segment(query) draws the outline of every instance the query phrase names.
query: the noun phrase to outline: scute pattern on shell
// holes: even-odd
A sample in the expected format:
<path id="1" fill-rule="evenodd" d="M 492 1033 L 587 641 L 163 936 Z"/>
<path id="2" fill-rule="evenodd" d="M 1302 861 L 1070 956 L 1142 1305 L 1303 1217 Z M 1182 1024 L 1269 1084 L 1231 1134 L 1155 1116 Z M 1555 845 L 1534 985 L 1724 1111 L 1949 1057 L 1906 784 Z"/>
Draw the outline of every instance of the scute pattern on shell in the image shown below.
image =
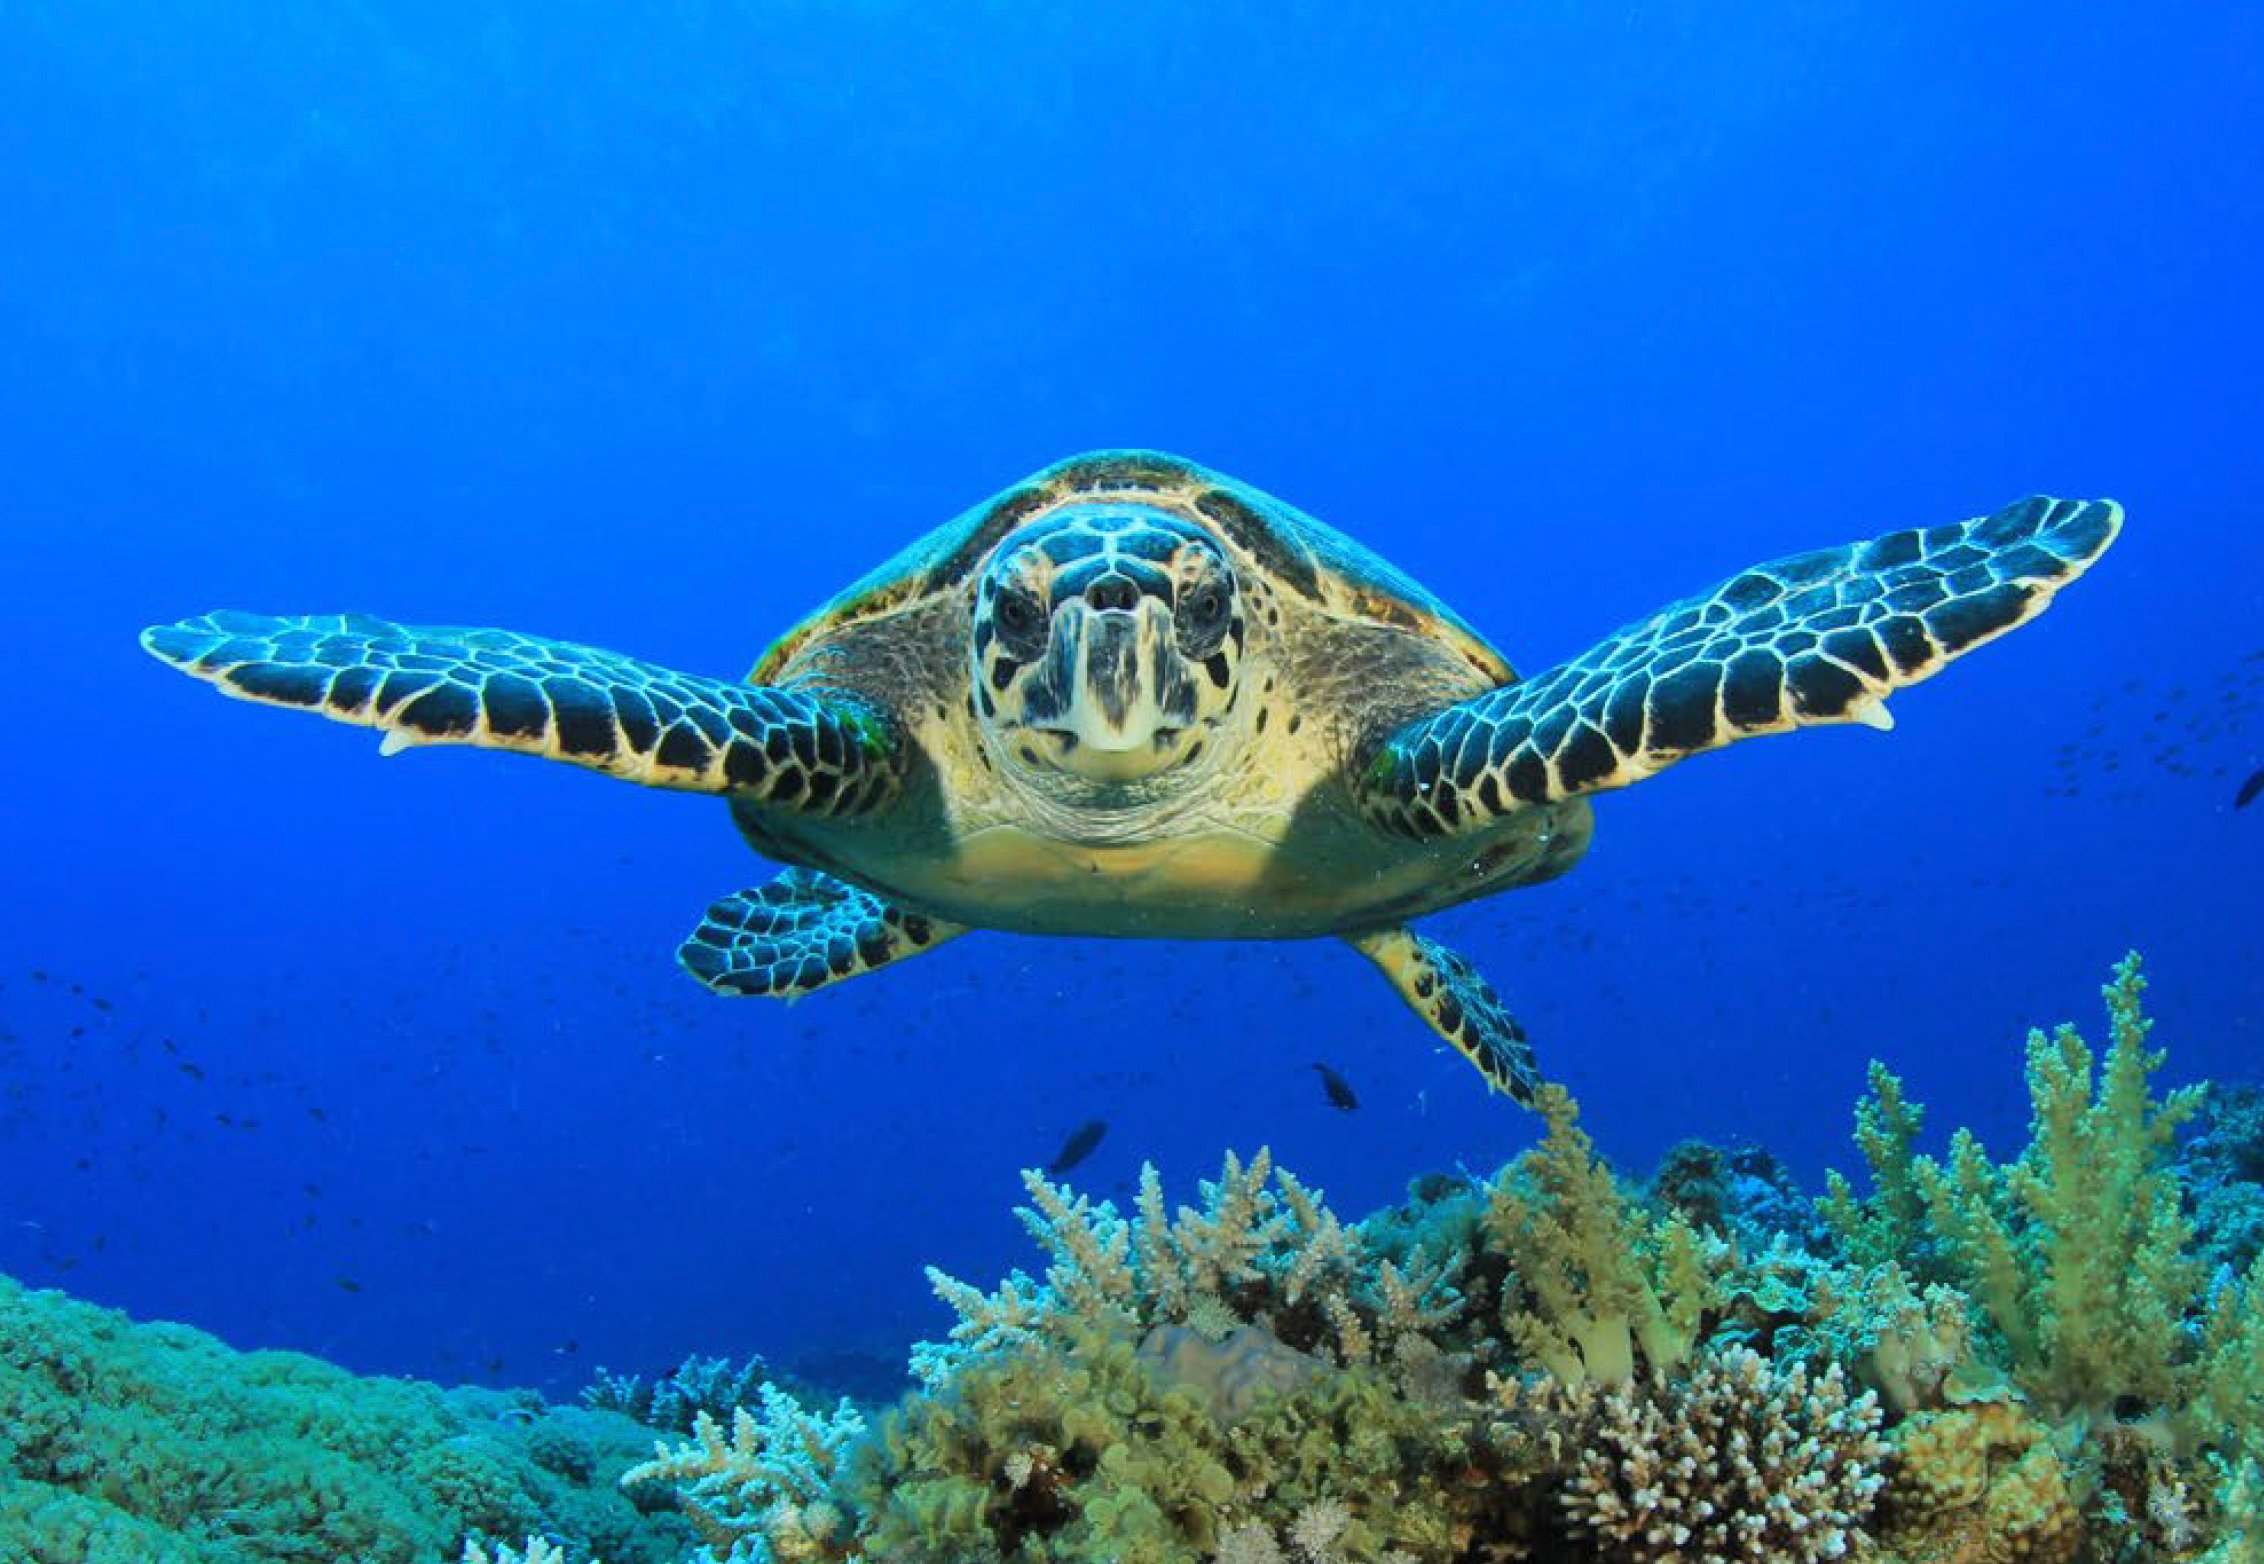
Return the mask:
<path id="1" fill-rule="evenodd" d="M 812 638 L 848 624 L 880 617 L 961 586 L 1008 532 L 1056 505 L 1093 498 L 1146 499 L 1215 527 L 1280 589 L 1339 613 L 1446 640 L 1487 682 L 1504 683 L 1516 677 L 1505 659 L 1463 619 L 1413 579 L 1354 540 L 1269 494 L 1198 464 L 1162 452 L 1126 449 L 1089 452 L 1063 460 L 992 496 L 913 543 L 830 599 L 771 645 L 748 676 L 753 683 L 772 682 Z"/>

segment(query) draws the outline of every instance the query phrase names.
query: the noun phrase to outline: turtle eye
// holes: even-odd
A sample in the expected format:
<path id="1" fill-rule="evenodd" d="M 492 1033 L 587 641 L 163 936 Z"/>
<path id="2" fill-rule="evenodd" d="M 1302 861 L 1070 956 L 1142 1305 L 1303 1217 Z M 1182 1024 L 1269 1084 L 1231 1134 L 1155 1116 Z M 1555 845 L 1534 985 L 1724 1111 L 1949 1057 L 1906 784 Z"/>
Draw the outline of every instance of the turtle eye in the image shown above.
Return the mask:
<path id="1" fill-rule="evenodd" d="M 994 604 L 993 616 L 1001 638 L 1013 653 L 1026 660 L 1041 654 L 1045 646 L 1045 612 L 1034 596 L 1025 589 L 1009 587 L 1001 590 Z"/>
<path id="2" fill-rule="evenodd" d="M 1190 587 L 1180 599 L 1176 619 L 1181 651 L 1190 656 L 1207 656 L 1215 650 L 1227 626 L 1231 606 L 1229 594 L 1224 584 L 1216 580 L 1205 580 Z"/>

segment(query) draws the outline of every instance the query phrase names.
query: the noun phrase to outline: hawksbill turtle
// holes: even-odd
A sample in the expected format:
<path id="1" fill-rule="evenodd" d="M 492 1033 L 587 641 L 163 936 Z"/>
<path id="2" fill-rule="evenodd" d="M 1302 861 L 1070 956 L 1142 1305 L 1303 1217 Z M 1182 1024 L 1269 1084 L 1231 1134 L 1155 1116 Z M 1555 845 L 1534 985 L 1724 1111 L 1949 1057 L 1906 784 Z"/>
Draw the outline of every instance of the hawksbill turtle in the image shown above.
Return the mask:
<path id="1" fill-rule="evenodd" d="M 145 631 L 150 653 L 228 694 L 383 730 L 385 748 L 464 743 L 563 760 L 636 783 L 724 797 L 745 840 L 784 872 L 715 903 L 678 951 L 682 966 L 715 992 L 793 997 L 894 964 L 976 927 L 1041 934 L 1193 938 L 1343 937 L 1495 1088 L 1531 1103 L 1541 1081 L 1522 1028 L 1466 958 L 1408 925 L 1427 913 L 1564 873 L 1590 843 L 1590 798 L 1739 739 L 1827 723 L 1889 724 L 1884 698 L 2035 616 L 2114 541 L 2122 516 L 2114 502 L 2028 498 L 1988 516 L 1775 559 L 1665 608 L 1530 680 L 1433 594 L 1351 539 L 1254 487 L 1161 452 L 1103 451 L 1061 461 L 953 519 L 839 594 L 769 648 L 743 683 L 679 672 L 607 650 L 494 629 L 407 625 L 358 614 L 281 617 L 218 611 Z"/>

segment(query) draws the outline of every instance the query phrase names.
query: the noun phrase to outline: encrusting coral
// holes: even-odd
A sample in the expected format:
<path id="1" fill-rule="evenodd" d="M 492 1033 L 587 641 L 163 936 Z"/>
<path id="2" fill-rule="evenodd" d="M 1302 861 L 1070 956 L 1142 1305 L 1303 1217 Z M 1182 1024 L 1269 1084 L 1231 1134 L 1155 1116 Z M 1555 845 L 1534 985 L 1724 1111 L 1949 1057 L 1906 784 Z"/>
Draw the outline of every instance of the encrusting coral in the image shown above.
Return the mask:
<path id="1" fill-rule="evenodd" d="M 296 1352 L 234 1352 L 208 1335 L 176 1324 L 135 1324 L 121 1314 L 0 1278 L 0 1561 L 23 1564 L 432 1564 L 483 1538 L 550 1537 L 618 1564 L 656 1564 L 679 1557 L 690 1536 L 681 1518 L 641 1514 L 615 1485 L 650 1433 L 609 1413 L 546 1406 L 532 1395 L 360 1377 Z"/>
<path id="2" fill-rule="evenodd" d="M 1916 1414 L 1898 1428 L 1892 1477 L 1881 1499 L 1879 1536 L 1905 1558 L 1914 1561 L 1967 1561 L 1983 1564 L 2066 1564 L 2084 1544 L 2084 1526 L 2065 1463 L 2045 1428 L 2013 1401 L 1992 1400 Z"/>

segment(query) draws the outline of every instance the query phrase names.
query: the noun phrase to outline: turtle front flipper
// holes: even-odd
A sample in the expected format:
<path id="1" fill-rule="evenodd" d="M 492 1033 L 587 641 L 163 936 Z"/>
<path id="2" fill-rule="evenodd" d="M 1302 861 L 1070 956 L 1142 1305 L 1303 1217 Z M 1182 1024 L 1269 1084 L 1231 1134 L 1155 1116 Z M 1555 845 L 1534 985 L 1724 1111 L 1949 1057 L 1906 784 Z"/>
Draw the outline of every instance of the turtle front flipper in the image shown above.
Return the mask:
<path id="1" fill-rule="evenodd" d="M 363 615 L 268 616 L 222 611 L 145 630 L 140 641 L 154 656 L 236 698 L 313 710 L 333 719 L 383 730 L 385 753 L 420 744 L 466 744 L 563 760 L 644 785 L 749 798 L 779 808 L 824 815 L 854 815 L 891 799 L 902 781 L 901 745 L 887 716 L 849 698 L 729 682 L 675 671 L 600 649 L 494 629 L 403 625 Z"/>
<path id="2" fill-rule="evenodd" d="M 1492 1089 L 1502 1091 L 1522 1105 L 1532 1106 L 1543 1082 L 1524 1031 L 1491 987 L 1464 956 L 1439 942 L 1401 925 L 1346 937 L 1347 942 L 1379 967 L 1402 997 L 1441 1036 L 1476 1067 Z"/>
<path id="3" fill-rule="evenodd" d="M 903 909 L 868 891 L 810 869 L 796 867 L 754 889 L 729 896 L 712 905 L 697 928 L 678 948 L 678 961 L 702 984 L 719 993 L 794 998 L 931 948 L 966 931 L 964 926 Z"/>
<path id="4" fill-rule="evenodd" d="M 2115 503 L 2033 497 L 1990 516 L 1785 558 L 1748 569 L 1711 591 L 1675 604 L 1537 677 L 1463 701 L 1382 737 L 1359 774 L 1357 796 L 1371 819 L 1389 831 L 1417 838 L 1448 836 L 1518 809 L 1632 784 L 1690 756 L 1752 736 L 1838 722 L 1890 727 L 1884 696 L 1925 679 L 1962 654 L 2030 620 L 2103 554 L 2120 529 L 2122 511 Z"/>

